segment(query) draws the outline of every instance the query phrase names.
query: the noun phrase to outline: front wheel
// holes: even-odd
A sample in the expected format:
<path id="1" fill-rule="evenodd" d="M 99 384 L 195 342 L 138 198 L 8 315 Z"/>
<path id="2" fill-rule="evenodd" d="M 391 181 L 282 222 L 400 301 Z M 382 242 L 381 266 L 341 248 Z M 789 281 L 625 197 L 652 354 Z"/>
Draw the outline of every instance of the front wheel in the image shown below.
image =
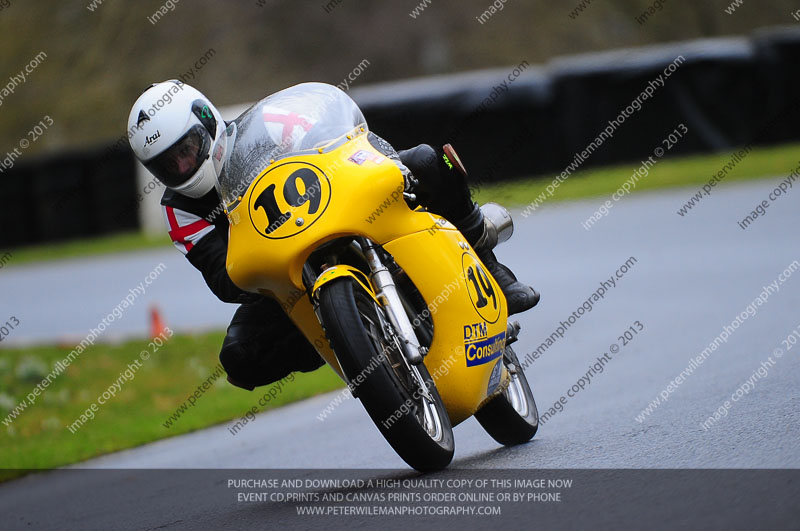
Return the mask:
<path id="1" fill-rule="evenodd" d="M 503 362 L 510 373 L 511 380 L 507 388 L 481 408 L 474 416 L 489 435 L 502 445 L 510 446 L 524 443 L 532 439 L 538 428 L 538 413 L 532 392 L 522 368 L 519 363 L 516 355 L 510 346 L 506 346 Z"/>
<path id="2" fill-rule="evenodd" d="M 321 287 L 319 297 L 320 315 L 325 331 L 354 395 L 359 398 L 378 429 L 401 458 L 412 467 L 422 472 L 442 469 L 451 462 L 454 452 L 454 440 L 450 420 L 432 378 L 424 364 L 410 365 L 400 349 L 398 341 L 381 308 L 365 289 L 349 278 L 341 278 Z"/>

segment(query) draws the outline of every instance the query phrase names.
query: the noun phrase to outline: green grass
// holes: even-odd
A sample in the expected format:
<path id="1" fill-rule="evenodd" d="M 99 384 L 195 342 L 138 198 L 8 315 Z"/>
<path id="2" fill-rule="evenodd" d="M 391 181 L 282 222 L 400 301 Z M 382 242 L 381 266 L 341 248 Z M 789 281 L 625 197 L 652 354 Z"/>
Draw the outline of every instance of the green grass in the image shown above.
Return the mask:
<path id="1" fill-rule="evenodd" d="M 13 249 L 7 251 L 12 255 L 5 267 L 12 267 L 29 263 L 78 257 L 108 254 L 113 253 L 171 246 L 171 241 L 166 232 L 157 236 L 136 232 L 130 232 L 96 238 L 71 240 L 57 243 L 51 243 Z"/>
<path id="2" fill-rule="evenodd" d="M 676 158 L 660 159 L 646 177 L 640 178 L 631 196 L 643 190 L 695 186 L 699 188 L 731 161 L 732 152 Z M 556 189 L 552 197 L 544 202 L 558 201 L 611 195 L 640 167 L 641 162 L 592 169 L 574 173 Z M 725 187 L 729 182 L 773 177 L 789 174 L 800 162 L 800 143 L 753 149 L 715 188 Z M 509 207 L 528 205 L 552 182 L 556 175 L 547 175 L 539 178 L 484 185 L 474 196 L 477 202 L 495 201 Z"/>
<path id="3" fill-rule="evenodd" d="M 0 470 L 0 480 L 21 475 L 25 469 L 46 469 L 80 461 L 102 454 L 140 445 L 241 417 L 254 405 L 261 411 L 341 387 L 343 383 L 327 365 L 311 374 L 296 373 L 279 394 L 263 408 L 257 402 L 270 387 L 262 387 L 250 392 L 230 385 L 222 375 L 169 429 L 163 425 L 175 411 L 216 369 L 223 333 L 209 333 L 195 336 L 177 335 L 170 339 L 137 369 L 117 394 L 98 409 L 93 420 L 89 420 L 73 434 L 67 427 L 77 420 L 120 376 L 139 356 L 142 350 L 152 350 L 146 341 L 130 341 L 122 344 L 90 346 L 29 406 L 8 427 L 0 421 Z M 73 347 L 42 346 L 16 349 L 3 349 L 0 361 L 0 420 L 6 419 L 9 411 L 25 398 L 58 361 L 64 359 Z M 231 434 L 231 445 L 236 442 Z"/>
<path id="4" fill-rule="evenodd" d="M 101 238 L 78 240 L 9 250 L 13 258 L 7 260 L 3 267 L 11 267 L 33 262 L 84 256 L 88 256 L 169 246 L 170 240 L 166 234 L 154 236 L 137 233 L 128 233 Z M 732 153 L 725 152 L 716 154 L 663 159 L 651 170 L 649 175 L 639 180 L 632 195 L 644 190 L 693 186 L 701 187 L 729 161 Z M 640 166 L 639 162 L 591 169 L 574 173 L 558 187 L 552 198 L 548 198 L 545 204 L 550 202 L 611 195 L 631 176 L 632 172 Z M 725 187 L 729 182 L 773 177 L 787 174 L 798 165 L 800 158 L 800 143 L 753 149 L 717 187 Z M 477 202 L 495 201 L 509 207 L 529 205 L 551 182 L 556 175 L 544 175 L 525 179 L 481 186 L 474 195 Z"/>

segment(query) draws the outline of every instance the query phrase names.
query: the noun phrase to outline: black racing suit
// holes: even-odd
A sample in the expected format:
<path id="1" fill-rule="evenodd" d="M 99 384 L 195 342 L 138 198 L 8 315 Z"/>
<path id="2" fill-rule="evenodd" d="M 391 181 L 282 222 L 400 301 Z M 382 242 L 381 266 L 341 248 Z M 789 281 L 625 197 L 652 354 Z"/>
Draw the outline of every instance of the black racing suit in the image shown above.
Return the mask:
<path id="1" fill-rule="evenodd" d="M 197 200 L 167 189 L 161 200 L 170 234 L 175 245 L 202 274 L 211 291 L 223 302 L 240 304 L 228 328 L 219 357 L 231 383 L 249 389 L 282 379 L 293 371 L 310 372 L 322 366 L 324 362 L 313 347 L 283 311 L 277 301 L 261 295 L 243 291 L 235 285 L 227 274 L 226 263 L 228 222 L 215 189 Z M 400 161 L 420 183 L 415 190 L 419 203 L 459 227 L 458 221 L 467 217 L 474 208 L 464 175 L 444 162 L 440 152 L 425 144 L 397 153 L 390 144 L 371 132 L 369 138 L 375 148 L 396 162 Z"/>

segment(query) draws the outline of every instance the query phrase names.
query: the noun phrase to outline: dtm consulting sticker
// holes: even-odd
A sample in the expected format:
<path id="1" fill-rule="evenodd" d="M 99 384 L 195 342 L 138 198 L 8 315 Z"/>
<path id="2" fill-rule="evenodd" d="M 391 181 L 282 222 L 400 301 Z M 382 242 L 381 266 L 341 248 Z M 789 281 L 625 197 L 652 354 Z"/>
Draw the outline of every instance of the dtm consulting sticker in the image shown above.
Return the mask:
<path id="1" fill-rule="evenodd" d="M 464 332 L 466 362 L 467 366 L 475 366 L 487 363 L 502 355 L 505 342 L 505 331 L 491 337 L 487 337 L 487 326 L 485 322 L 471 325 L 464 325 Z"/>

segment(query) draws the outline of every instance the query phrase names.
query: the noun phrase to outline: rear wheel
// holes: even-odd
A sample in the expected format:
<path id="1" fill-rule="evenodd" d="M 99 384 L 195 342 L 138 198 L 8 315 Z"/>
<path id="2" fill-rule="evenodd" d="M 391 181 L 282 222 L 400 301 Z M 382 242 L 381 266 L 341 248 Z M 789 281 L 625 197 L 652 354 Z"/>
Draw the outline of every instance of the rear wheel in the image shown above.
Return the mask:
<path id="1" fill-rule="evenodd" d="M 400 349 L 399 341 L 381 308 L 364 288 L 350 278 L 343 278 L 324 285 L 320 290 L 319 299 L 321 319 L 330 342 L 354 395 L 359 398 L 373 421 L 387 441 L 404 461 L 419 471 L 429 471 L 445 468 L 451 461 L 455 450 L 451 422 L 425 364 L 410 365 Z"/>
<path id="2" fill-rule="evenodd" d="M 474 416 L 491 437 L 501 444 L 509 446 L 525 443 L 532 439 L 538 428 L 538 413 L 532 392 L 522 368 L 519 364 L 516 354 L 508 345 L 502 361 L 510 373 L 511 380 L 508 386 L 504 391 L 482 407 Z"/>

